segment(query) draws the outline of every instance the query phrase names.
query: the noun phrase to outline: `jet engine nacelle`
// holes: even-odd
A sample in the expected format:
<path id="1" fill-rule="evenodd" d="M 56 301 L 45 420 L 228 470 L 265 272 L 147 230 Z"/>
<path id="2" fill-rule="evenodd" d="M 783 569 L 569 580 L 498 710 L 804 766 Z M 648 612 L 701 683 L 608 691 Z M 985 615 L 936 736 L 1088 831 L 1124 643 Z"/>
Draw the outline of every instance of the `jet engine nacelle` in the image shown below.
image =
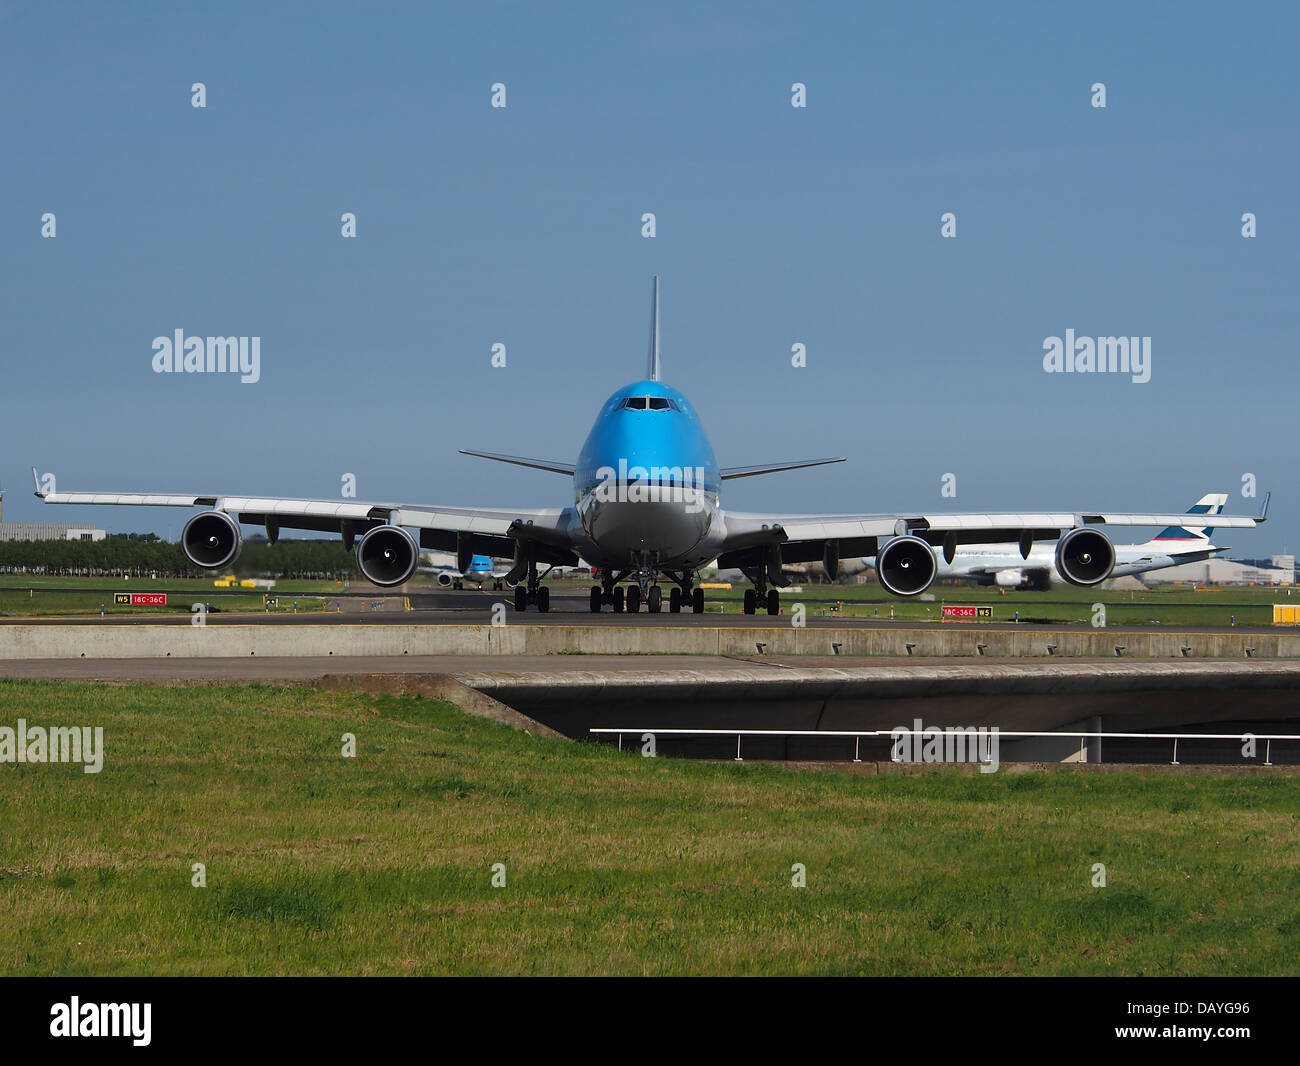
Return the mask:
<path id="1" fill-rule="evenodd" d="M 1018 588 L 1024 581 L 1024 574 L 1022 570 L 1018 569 L 1012 570 L 1000 570 L 996 572 L 994 582 L 996 586 L 1001 587 Z"/>
<path id="2" fill-rule="evenodd" d="M 413 537 L 403 527 L 392 525 L 372 527 L 356 545 L 356 556 L 360 572 L 373 584 L 384 587 L 400 585 L 409 579 L 414 572 L 418 563 L 419 549 Z"/>
<path id="3" fill-rule="evenodd" d="M 893 538 L 878 550 L 876 561 L 877 576 L 880 583 L 887 591 L 900 596 L 913 596 L 925 591 L 933 581 L 937 573 L 937 563 L 928 543 L 915 536 L 906 535 Z"/>
<path id="4" fill-rule="evenodd" d="M 1114 548 L 1107 536 L 1099 530 L 1079 527 L 1060 538 L 1055 555 L 1055 569 L 1065 581 L 1078 586 L 1093 586 L 1107 579 L 1113 570 L 1116 558 Z"/>
<path id="5" fill-rule="evenodd" d="M 436 581 L 439 587 L 446 588 L 452 587 L 454 583 L 454 576 L 449 572 L 444 571 L 438 573 Z"/>
<path id="6" fill-rule="evenodd" d="M 181 539 L 182 548 L 187 558 L 197 566 L 206 569 L 224 569 L 235 561 L 242 548 L 242 534 L 238 523 L 229 515 L 220 511 L 212 510 L 199 513 L 191 518 L 184 527 Z"/>

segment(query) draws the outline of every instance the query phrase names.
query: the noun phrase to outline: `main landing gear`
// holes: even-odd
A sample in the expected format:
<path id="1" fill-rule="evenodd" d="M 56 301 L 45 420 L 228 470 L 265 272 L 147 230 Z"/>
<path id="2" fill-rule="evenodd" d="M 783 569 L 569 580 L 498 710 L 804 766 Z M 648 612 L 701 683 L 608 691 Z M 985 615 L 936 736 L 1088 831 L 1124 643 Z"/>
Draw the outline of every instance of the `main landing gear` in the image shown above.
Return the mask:
<path id="1" fill-rule="evenodd" d="M 769 616 L 780 615 L 780 602 L 779 594 L 776 589 L 767 590 L 751 588 L 744 592 L 744 614 L 749 615 L 756 614 L 759 604 L 765 602 L 766 612 Z"/>
<path id="2" fill-rule="evenodd" d="M 615 583 L 626 576 L 626 572 L 616 574 L 608 572 L 602 572 L 601 585 L 592 587 L 590 594 L 590 612 L 599 613 L 604 605 L 612 606 L 614 613 L 622 613 L 625 608 L 625 589 Z"/>
<path id="3" fill-rule="evenodd" d="M 663 612 L 664 602 L 663 591 L 657 580 L 658 573 L 648 567 L 637 572 L 637 582 L 625 587 L 616 583 L 630 576 L 630 570 L 604 577 L 601 586 L 592 586 L 589 603 L 591 613 L 599 613 L 604 605 L 610 605 L 615 613 L 638 613 L 643 603 L 649 613 L 655 614 Z M 667 604 L 669 613 L 679 613 L 686 608 L 697 614 L 704 613 L 704 590 L 694 586 L 694 574 L 689 571 L 682 572 L 680 578 L 676 572 L 664 571 L 664 575 L 675 583 L 668 591 Z"/>
<path id="4" fill-rule="evenodd" d="M 516 585 L 514 591 L 514 607 L 517 612 L 524 612 L 531 603 L 541 613 L 549 613 L 549 589 L 541 584 L 541 578 L 548 574 L 552 567 L 548 567 L 545 573 L 539 577 L 535 560 L 529 559 L 526 582 Z"/>
<path id="5" fill-rule="evenodd" d="M 523 613 L 531 602 L 540 613 L 549 613 L 549 587 L 538 585 L 532 592 L 522 584 L 515 587 L 514 594 L 514 602 L 515 610 Z"/>

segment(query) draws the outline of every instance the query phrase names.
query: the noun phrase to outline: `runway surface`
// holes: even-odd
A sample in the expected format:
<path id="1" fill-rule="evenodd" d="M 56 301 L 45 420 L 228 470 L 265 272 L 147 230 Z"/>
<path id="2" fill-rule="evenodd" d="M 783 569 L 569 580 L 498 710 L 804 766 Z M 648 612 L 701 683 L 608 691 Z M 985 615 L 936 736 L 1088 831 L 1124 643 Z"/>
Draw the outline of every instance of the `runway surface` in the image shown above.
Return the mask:
<path id="1" fill-rule="evenodd" d="M 844 603 L 879 607 L 882 618 L 844 618 L 828 611 L 825 601 L 799 601 L 797 592 L 782 595 L 785 614 L 770 617 L 765 612 L 750 616 L 740 613 L 738 604 L 730 601 L 727 613 L 719 613 L 715 602 L 703 614 L 662 612 L 614 613 L 609 607 L 596 614 L 589 611 L 588 586 L 551 586 L 550 612 L 515 612 L 510 591 L 420 589 L 404 593 L 399 590 L 374 590 L 326 597 L 330 610 L 298 613 L 232 612 L 221 610 L 219 597 L 252 590 L 164 590 L 181 602 L 210 602 L 215 609 L 207 614 L 207 625 L 482 625 L 493 624 L 497 604 L 504 605 L 507 620 L 535 625 L 593 625 L 637 627 L 766 628 L 790 626 L 790 607 L 797 602 L 806 602 L 805 628 L 909 629 L 1022 631 L 1038 629 L 1092 631 L 1090 622 L 1040 622 L 1026 616 L 1020 621 L 931 621 L 888 618 L 889 605 L 845 596 Z M 182 626 L 193 624 L 189 613 L 177 612 L 170 614 L 96 614 L 40 617 L 18 616 L 0 617 L 0 625 L 106 624 L 111 625 Z M 1178 632 L 1212 634 L 1272 630 L 1267 626 L 1184 626 L 1153 623 L 1111 625 L 1105 628 L 1114 633 L 1159 633 Z M 1036 604 L 1019 605 L 1022 616 L 1030 614 Z M 1246 604 L 1215 603 L 1226 611 Z M 279 594 L 280 601 L 292 600 L 294 594 Z M 1082 615 L 1088 605 L 1072 604 Z M 1060 606 L 1058 601 L 1044 600 L 1042 604 Z M 1016 609 L 998 605 L 1000 612 Z M 320 598 L 300 593 L 302 599 Z"/>
<path id="2" fill-rule="evenodd" d="M 403 610 L 393 607 L 358 613 L 332 611 L 290 614 L 212 612 L 206 615 L 206 625 L 318 626 L 323 625 L 492 625 L 495 616 L 490 604 L 482 609 L 477 607 Z M 579 610 L 557 605 L 552 599 L 552 610 L 546 614 L 530 610 L 519 614 L 508 606 L 506 617 L 509 623 L 545 626 L 596 625 L 618 627 L 759 628 L 789 628 L 790 615 L 701 614 L 591 613 L 585 606 Z M 804 622 L 807 629 L 849 629 L 975 631 L 1077 630 L 1085 633 L 1094 629 L 1088 623 L 974 622 L 842 618 L 808 614 Z M 190 614 L 135 614 L 0 618 L 0 625 L 27 626 L 88 625 L 191 626 Z M 1273 631 L 1270 627 L 1188 626 L 1153 624 L 1116 624 L 1105 628 L 1112 633 L 1199 633 L 1208 634 Z"/>
<path id="3" fill-rule="evenodd" d="M 1300 678 L 1300 660 L 1164 661 L 1075 658 L 1060 661 L 1013 658 L 955 659 L 939 657 L 846 659 L 832 656 L 713 656 L 541 655 L 476 656 L 472 655 L 427 655 L 423 656 L 328 656 L 239 658 L 27 659 L 0 660 L 0 678 L 161 682 L 176 680 L 208 682 L 237 681 L 298 682 L 335 674 L 448 674 L 464 678 L 487 676 L 522 679 L 546 675 L 567 677 L 621 675 L 643 681 L 673 677 L 705 682 L 731 680 L 738 676 L 804 677 L 814 671 L 824 677 L 901 677 L 954 678 L 981 676 L 1067 677 L 1085 672 L 1098 677 L 1172 676 L 1198 673 L 1206 677 L 1245 676 L 1268 674 Z"/>

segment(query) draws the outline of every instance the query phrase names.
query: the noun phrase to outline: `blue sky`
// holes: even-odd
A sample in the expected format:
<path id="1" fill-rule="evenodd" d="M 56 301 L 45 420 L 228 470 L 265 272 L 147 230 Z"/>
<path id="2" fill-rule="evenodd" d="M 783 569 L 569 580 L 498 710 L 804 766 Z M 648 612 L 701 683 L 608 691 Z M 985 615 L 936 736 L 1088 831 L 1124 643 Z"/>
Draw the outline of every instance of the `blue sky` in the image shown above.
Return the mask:
<path id="1" fill-rule="evenodd" d="M 555 506 L 570 502 L 565 478 L 459 456 L 457 447 L 573 459 L 603 398 L 643 372 L 650 275 L 662 275 L 664 377 L 695 401 L 723 466 L 843 453 L 848 464 L 731 483 L 723 505 L 746 510 L 1180 509 L 1208 490 L 1232 493 L 1230 509 L 1254 513 L 1260 501 L 1240 497 L 1244 473 L 1276 493 L 1269 525 L 1228 538 L 1239 557 L 1296 548 L 1300 505 L 1294 491 L 1300 218 L 1300 70 L 1292 55 L 1300 14 L 1286 5 L 1129 5 L 607 4 L 70 4 L 0 0 L 0 360 L 0 473 L 7 520 L 82 522 L 176 536 L 187 512 L 44 507 L 29 494 L 31 464 L 56 474 L 61 489 L 338 496 L 343 473 L 355 473 L 360 499 L 491 506 Z M 261 381 L 152 373 L 152 339 L 175 331 L 261 337 Z M 1152 337 L 1152 380 L 1044 373 L 1043 339 L 1065 333 Z M 957 238 L 940 238 L 940 214 L 957 214 Z M 358 237 L 340 237 L 341 213 L 356 213 Z M 792 83 L 807 84 L 807 108 L 790 107 Z M 507 108 L 490 107 L 492 83 L 506 83 Z M 1242 213 L 1257 215 L 1258 237 L 1241 238 Z M 42 213 L 56 213 L 57 237 L 41 239 Z M 1106 83 L 1107 108 L 1090 106 L 1092 83 Z M 206 84 L 207 108 L 191 108 L 192 83 Z M 507 345 L 507 368 L 490 367 L 494 342 Z M 642 213 L 656 213 L 657 237 L 641 237 Z M 956 474 L 957 498 L 939 496 L 943 474 Z M 789 365 L 794 342 L 807 345 L 807 367 Z"/>

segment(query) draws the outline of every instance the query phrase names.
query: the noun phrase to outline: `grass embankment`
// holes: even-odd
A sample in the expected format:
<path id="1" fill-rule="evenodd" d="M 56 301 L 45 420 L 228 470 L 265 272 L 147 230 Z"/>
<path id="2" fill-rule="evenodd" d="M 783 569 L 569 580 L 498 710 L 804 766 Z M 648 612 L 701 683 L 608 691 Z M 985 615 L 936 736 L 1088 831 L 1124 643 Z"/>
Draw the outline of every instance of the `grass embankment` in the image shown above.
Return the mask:
<path id="1" fill-rule="evenodd" d="M 102 725 L 106 752 L 99 775 L 72 765 L 0 765 L 0 909 L 0 972 L 8 974 L 1295 974 L 1300 948 L 1300 791 L 1293 777 L 936 771 L 925 775 L 864 777 L 845 771 L 801 772 L 770 766 L 691 763 L 527 736 L 429 700 L 267 687 L 110 687 L 63 683 L 2 682 L 0 725 Z M 357 735 L 357 757 L 340 757 L 346 732 Z M 807 867 L 807 888 L 791 887 L 794 863 Z M 191 887 L 195 862 L 206 864 L 206 888 Z M 505 863 L 506 887 L 491 887 L 494 863 Z M 1091 887 L 1097 862 L 1106 864 L 1107 888 Z"/>

